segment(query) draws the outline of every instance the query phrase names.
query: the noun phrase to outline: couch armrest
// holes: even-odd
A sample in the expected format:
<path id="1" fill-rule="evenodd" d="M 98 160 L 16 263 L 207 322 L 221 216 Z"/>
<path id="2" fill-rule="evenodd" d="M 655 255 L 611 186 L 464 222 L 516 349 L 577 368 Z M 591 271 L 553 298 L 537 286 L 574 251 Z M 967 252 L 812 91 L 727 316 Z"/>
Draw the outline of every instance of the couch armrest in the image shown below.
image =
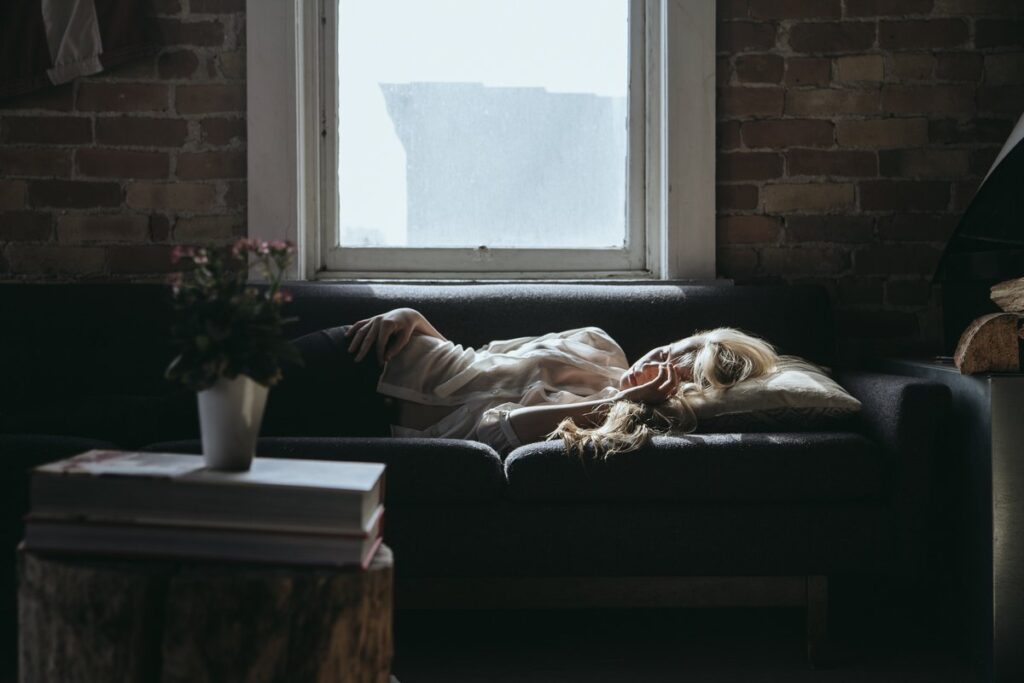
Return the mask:
<path id="1" fill-rule="evenodd" d="M 865 434 L 876 441 L 890 459 L 888 489 L 898 525 L 897 547 L 893 548 L 894 559 L 900 559 L 905 568 L 920 568 L 928 553 L 929 524 L 931 517 L 931 469 L 940 445 L 940 433 L 949 413 L 951 397 L 947 387 L 939 383 L 917 378 L 871 372 L 842 371 L 836 373 L 836 380 L 863 404 L 859 420 Z"/>

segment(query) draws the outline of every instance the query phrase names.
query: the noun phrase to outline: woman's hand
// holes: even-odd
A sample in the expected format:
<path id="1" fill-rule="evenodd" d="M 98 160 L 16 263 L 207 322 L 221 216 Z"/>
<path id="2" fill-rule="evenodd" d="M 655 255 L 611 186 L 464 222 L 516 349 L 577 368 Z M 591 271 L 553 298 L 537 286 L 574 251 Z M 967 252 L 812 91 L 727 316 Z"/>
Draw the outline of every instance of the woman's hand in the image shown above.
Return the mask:
<path id="1" fill-rule="evenodd" d="M 681 381 L 678 369 L 670 363 L 660 363 L 643 366 L 636 375 L 637 384 L 621 390 L 612 400 L 625 400 L 654 405 L 663 403 L 674 395 Z"/>
<path id="2" fill-rule="evenodd" d="M 659 366 L 668 362 L 669 358 L 669 349 L 666 345 L 651 350 L 630 367 L 620 378 L 619 387 L 625 389 L 643 384 L 653 379 L 657 374 Z"/>
<path id="3" fill-rule="evenodd" d="M 376 316 L 358 321 L 351 325 L 346 334 L 351 340 L 348 351 L 356 354 L 355 361 L 361 362 L 375 346 L 378 363 L 382 364 L 394 357 L 405 348 L 412 336 L 418 332 L 444 339 L 417 310 L 409 308 L 399 308 Z"/>

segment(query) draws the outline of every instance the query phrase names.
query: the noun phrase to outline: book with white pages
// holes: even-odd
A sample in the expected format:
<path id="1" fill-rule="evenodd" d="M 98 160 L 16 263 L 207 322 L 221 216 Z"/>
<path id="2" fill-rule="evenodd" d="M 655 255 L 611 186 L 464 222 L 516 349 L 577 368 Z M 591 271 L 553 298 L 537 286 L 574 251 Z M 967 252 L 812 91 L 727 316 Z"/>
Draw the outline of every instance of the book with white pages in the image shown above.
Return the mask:
<path id="1" fill-rule="evenodd" d="M 170 524 L 137 524 L 114 520 L 91 519 L 85 520 L 30 514 L 26 519 L 25 549 L 36 553 L 67 553 L 113 557 L 255 562 L 274 564 L 336 566 L 358 565 L 367 567 L 381 541 L 384 508 L 380 505 L 372 516 L 368 526 L 357 534 L 310 533 Z"/>
<path id="2" fill-rule="evenodd" d="M 31 489 L 32 513 L 44 517 L 68 517 L 140 524 L 172 523 L 193 526 L 230 527 L 297 532 L 323 532 L 341 534 L 361 534 L 383 501 L 384 465 L 375 463 L 270 458 L 256 457 L 246 473 L 207 470 L 202 457 L 194 455 L 94 450 L 33 469 Z"/>

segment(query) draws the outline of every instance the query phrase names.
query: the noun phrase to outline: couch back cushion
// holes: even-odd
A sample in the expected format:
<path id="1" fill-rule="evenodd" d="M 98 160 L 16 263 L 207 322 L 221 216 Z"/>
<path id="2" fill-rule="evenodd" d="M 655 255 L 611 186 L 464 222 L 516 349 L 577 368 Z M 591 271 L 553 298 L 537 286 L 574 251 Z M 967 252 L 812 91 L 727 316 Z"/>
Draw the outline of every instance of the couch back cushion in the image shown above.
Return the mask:
<path id="1" fill-rule="evenodd" d="M 347 323 L 400 306 L 419 308 L 448 338 L 472 347 L 489 341 L 592 325 L 602 327 L 618 341 L 632 361 L 650 348 L 707 328 L 728 324 L 762 336 L 777 345 L 781 351 L 829 364 L 832 353 L 832 326 L 827 296 L 821 288 L 800 286 L 695 286 L 672 283 L 528 284 L 423 284 L 296 283 L 289 287 L 296 298 L 289 312 L 299 318 L 289 329 L 292 336 Z M 0 413 L 12 404 L 21 407 L 35 399 L 103 394 L 152 395 L 170 390 L 161 374 L 173 354 L 168 336 L 170 307 L 166 286 L 135 284 L 70 284 L 50 285 L 0 284 L 0 308 L 5 322 L 0 344 L 5 390 L 0 398 Z"/>

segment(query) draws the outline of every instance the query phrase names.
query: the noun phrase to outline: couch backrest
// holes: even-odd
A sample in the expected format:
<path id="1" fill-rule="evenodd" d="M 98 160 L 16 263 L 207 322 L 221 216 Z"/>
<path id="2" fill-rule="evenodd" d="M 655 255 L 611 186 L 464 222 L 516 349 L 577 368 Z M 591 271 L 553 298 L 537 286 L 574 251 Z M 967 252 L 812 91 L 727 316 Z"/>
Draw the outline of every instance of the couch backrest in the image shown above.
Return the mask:
<path id="1" fill-rule="evenodd" d="M 728 324 L 765 337 L 785 353 L 793 353 L 826 364 L 832 360 L 833 336 L 828 296 L 822 289 L 808 286 L 694 286 L 674 283 L 516 284 L 421 284 L 297 283 L 289 287 L 296 298 L 289 312 L 300 319 L 289 328 L 293 336 L 349 322 L 400 306 L 419 308 L 448 338 L 473 347 L 497 339 L 596 325 L 611 333 L 632 360 L 650 348 L 707 328 Z M 3 363 L 4 401 L 18 400 L 19 393 L 158 393 L 167 389 L 161 373 L 173 353 L 168 340 L 169 308 L 167 288 L 160 285 L 36 285 L 0 284 L 0 357 Z"/>

